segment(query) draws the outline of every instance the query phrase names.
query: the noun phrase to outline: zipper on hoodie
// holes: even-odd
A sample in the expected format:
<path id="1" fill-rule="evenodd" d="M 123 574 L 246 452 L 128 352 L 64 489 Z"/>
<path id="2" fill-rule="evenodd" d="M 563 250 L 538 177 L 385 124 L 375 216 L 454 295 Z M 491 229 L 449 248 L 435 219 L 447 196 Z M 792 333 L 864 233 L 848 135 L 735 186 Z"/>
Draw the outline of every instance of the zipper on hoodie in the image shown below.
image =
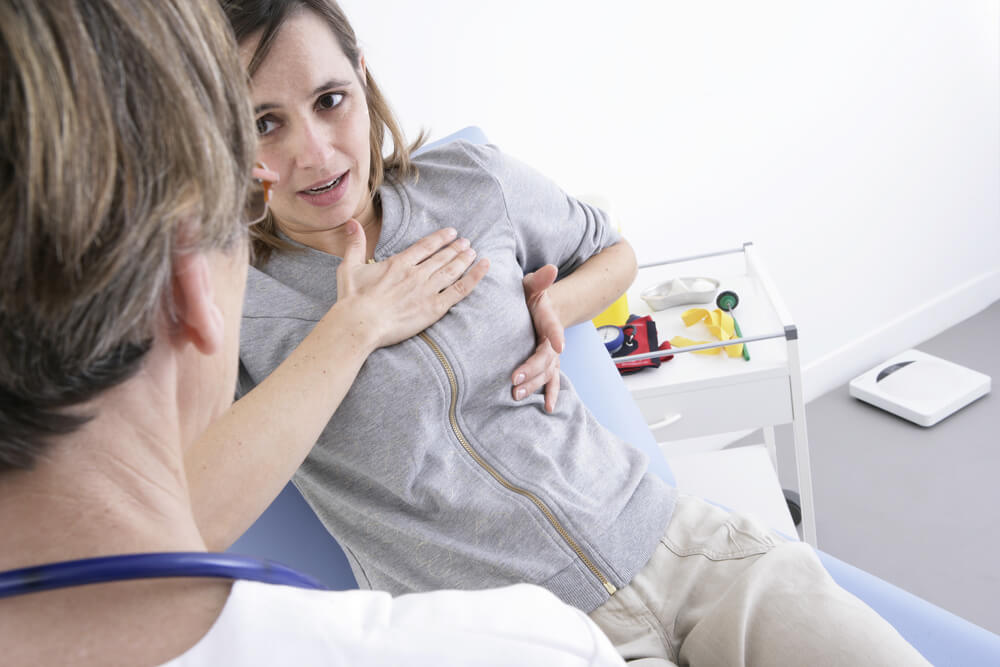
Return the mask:
<path id="1" fill-rule="evenodd" d="M 451 388 L 451 397 L 449 411 L 450 426 L 460 443 L 473 460 L 494 478 L 505 488 L 530 500 L 542 513 L 563 539 L 577 555 L 584 564 L 599 581 L 610 595 L 614 595 L 618 590 L 595 565 L 543 501 L 533 493 L 509 482 L 474 449 L 464 435 L 457 421 L 457 407 L 458 385 L 456 376 L 450 363 L 438 345 L 424 331 L 417 335 L 431 348 L 446 372 Z"/>

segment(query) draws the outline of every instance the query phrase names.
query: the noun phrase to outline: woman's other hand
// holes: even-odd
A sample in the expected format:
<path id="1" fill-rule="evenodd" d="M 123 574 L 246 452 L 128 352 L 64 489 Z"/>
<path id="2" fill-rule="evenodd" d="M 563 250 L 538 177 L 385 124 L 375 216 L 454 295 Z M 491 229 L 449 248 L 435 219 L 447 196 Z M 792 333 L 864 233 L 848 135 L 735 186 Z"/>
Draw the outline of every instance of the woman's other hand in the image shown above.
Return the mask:
<path id="1" fill-rule="evenodd" d="M 360 224 L 353 219 L 346 223 L 352 239 L 345 251 L 343 260 L 337 271 L 338 303 L 350 304 L 349 311 L 366 338 L 370 336 L 376 347 L 388 346 L 414 336 L 438 320 L 472 291 L 488 271 L 489 263 L 485 258 L 473 264 L 476 256 L 467 239 L 456 239 L 456 231 L 450 228 L 439 230 L 421 239 L 405 250 L 381 262 L 366 264 L 366 236 Z"/>
<path id="2" fill-rule="evenodd" d="M 537 345 L 534 353 L 512 373 L 512 393 L 515 400 L 520 400 L 545 386 L 545 410 L 550 413 L 554 412 L 560 386 L 559 357 L 564 345 L 564 328 L 547 291 L 555 281 L 558 271 L 554 265 L 549 264 L 532 273 L 525 275 L 523 285 L 527 305 L 535 328 Z"/>

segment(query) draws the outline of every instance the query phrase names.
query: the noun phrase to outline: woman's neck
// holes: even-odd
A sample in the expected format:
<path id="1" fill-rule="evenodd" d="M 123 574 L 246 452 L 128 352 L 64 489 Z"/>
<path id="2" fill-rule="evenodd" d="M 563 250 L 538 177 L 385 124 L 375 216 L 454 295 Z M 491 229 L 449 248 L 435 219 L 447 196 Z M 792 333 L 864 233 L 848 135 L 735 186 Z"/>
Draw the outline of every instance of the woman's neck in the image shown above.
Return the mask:
<path id="1" fill-rule="evenodd" d="M 325 253 L 339 257 L 343 257 L 346 249 L 351 240 L 346 231 L 346 225 L 341 224 L 331 229 L 314 230 L 290 229 L 285 227 L 278 221 L 279 226 L 284 234 L 298 243 Z M 360 212 L 353 217 L 361 224 L 366 240 L 366 259 L 372 259 L 381 234 L 382 221 L 380 200 L 376 197 Z"/>

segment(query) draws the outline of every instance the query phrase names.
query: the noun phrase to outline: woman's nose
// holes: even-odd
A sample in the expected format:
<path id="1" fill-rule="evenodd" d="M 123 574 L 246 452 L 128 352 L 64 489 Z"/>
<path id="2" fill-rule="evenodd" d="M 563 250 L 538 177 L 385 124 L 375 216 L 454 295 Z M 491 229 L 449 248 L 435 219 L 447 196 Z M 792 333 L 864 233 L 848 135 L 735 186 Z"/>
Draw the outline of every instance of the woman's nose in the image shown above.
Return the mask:
<path id="1" fill-rule="evenodd" d="M 325 128 L 320 127 L 313 123 L 304 123 L 300 125 L 299 139 L 297 143 L 295 157 L 298 166 L 304 168 L 319 168 L 327 166 L 334 152 L 333 145 L 333 139 Z"/>

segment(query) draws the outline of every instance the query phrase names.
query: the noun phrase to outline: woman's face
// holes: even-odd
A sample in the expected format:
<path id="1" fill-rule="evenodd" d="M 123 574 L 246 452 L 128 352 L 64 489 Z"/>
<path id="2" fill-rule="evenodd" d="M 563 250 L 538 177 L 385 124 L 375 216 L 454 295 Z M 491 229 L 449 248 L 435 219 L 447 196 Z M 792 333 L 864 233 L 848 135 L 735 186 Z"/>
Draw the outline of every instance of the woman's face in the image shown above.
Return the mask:
<path id="1" fill-rule="evenodd" d="M 352 217 L 367 225 L 373 219 L 373 207 L 368 191 L 370 164 L 370 122 L 365 93 L 359 76 L 342 50 L 332 30 L 320 17 L 309 11 L 300 11 L 289 18 L 279 30 L 268 54 L 252 78 L 252 96 L 260 142 L 257 158 L 281 176 L 272 189 L 270 207 L 286 234 L 307 245 L 319 235 L 337 229 Z M 248 65 L 257 44 L 256 36 L 241 43 L 240 52 L 244 66 Z"/>

